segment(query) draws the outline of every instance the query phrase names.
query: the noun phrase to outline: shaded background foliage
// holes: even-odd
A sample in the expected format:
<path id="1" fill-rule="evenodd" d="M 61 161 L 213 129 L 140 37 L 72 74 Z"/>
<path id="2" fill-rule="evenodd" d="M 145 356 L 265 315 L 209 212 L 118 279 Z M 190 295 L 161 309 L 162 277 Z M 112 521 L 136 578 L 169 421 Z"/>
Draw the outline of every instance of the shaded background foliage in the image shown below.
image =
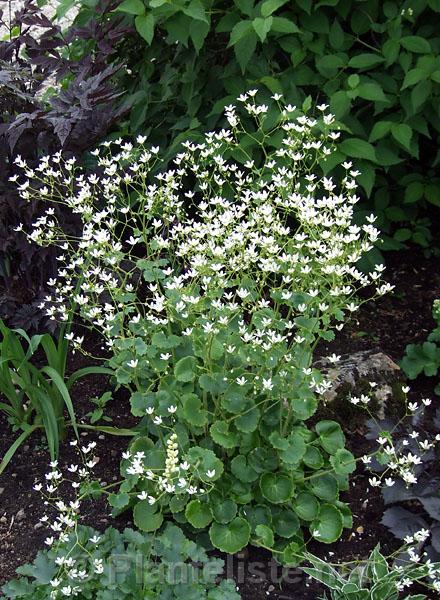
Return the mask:
<path id="1" fill-rule="evenodd" d="M 440 124 L 439 106 L 440 70 L 439 0 L 418 0 L 406 3 L 371 0 L 333 0 L 288 2 L 284 0 L 172 0 L 123 0 L 116 9 L 139 34 L 123 40 L 114 56 L 124 61 L 128 69 L 120 78 L 119 84 L 131 106 L 129 118 L 121 124 L 118 133 L 148 132 L 152 141 L 175 151 L 182 139 L 222 124 L 222 109 L 250 86 L 280 94 L 293 104 L 328 102 L 345 133 L 345 140 L 325 167 L 327 171 L 345 158 L 354 159 L 362 173 L 360 179 L 365 197 L 364 209 L 379 215 L 379 225 L 387 235 L 383 249 L 399 249 L 409 240 L 428 248 L 431 242 L 430 219 L 440 206 L 440 189 L 437 169 L 440 158 L 438 147 Z M 77 19 L 86 21 L 91 8 L 84 8 Z M 102 13 L 102 22 L 118 17 L 109 13 Z"/>
<path id="2" fill-rule="evenodd" d="M 62 90 L 38 100 L 34 97 L 31 110 L 27 105 L 6 113 L 7 133 L 11 155 L 11 140 L 30 148 L 29 136 L 37 136 L 36 155 L 58 146 L 81 155 L 110 133 L 111 137 L 148 133 L 150 142 L 161 145 L 168 159 L 186 138 L 199 139 L 204 131 L 223 126 L 223 108 L 251 87 L 261 89 L 260 100 L 280 92 L 289 103 L 306 107 L 316 103 L 328 103 L 339 122 L 344 138 L 337 151 L 322 167 L 338 176 L 337 163 L 352 159 L 361 172 L 359 179 L 364 196 L 359 215 L 373 211 L 378 215 L 378 225 L 386 235 L 380 250 L 400 249 L 407 243 L 419 244 L 428 252 L 437 251 L 432 224 L 438 221 L 440 202 L 439 167 L 440 97 L 440 0 L 414 0 L 407 2 L 368 0 L 300 0 L 296 2 L 273 0 L 82 0 L 73 25 L 65 32 L 42 17 L 33 1 L 27 0 L 24 11 L 15 19 L 19 34 L 4 46 L 24 49 L 10 62 L 39 76 L 37 87 L 53 73 Z M 19 255 L 15 269 L 30 276 L 29 261 L 23 260 L 23 239 L 5 243 L 5 232 L 1 233 L 0 250 L 4 256 Z M 74 0 L 61 0 L 57 13 L 62 17 L 74 4 Z M 48 28 L 39 40 L 30 31 L 35 24 Z M 251 138 L 243 141 L 248 153 L 258 152 Z M 281 140 L 273 138 L 268 143 L 275 147 Z M 0 90 L 7 90 L 1 75 Z M 24 219 L 13 214 L 10 222 Z M 381 259 L 377 252 L 370 260 Z"/>
<path id="3" fill-rule="evenodd" d="M 95 146 L 118 119 L 122 117 L 124 109 L 115 105 L 115 99 L 120 95 L 109 81 L 119 67 L 106 64 L 105 56 L 100 54 L 101 45 L 108 46 L 109 42 L 103 39 L 105 33 L 90 29 L 86 36 L 94 36 L 95 56 L 77 57 L 70 51 L 68 37 L 63 35 L 59 26 L 52 23 L 34 0 L 27 0 L 12 21 L 10 35 L 0 43 L 0 281 L 4 290 L 0 300 L 0 315 L 8 318 L 13 325 L 24 325 L 28 328 L 37 325 L 40 319 L 38 304 L 45 291 L 46 280 L 56 271 L 53 250 L 29 244 L 13 229 L 19 222 L 27 226 L 39 215 L 38 202 L 22 202 L 16 191 L 16 184 L 9 179 L 15 174 L 14 160 L 19 156 L 23 157 L 31 167 L 42 155 L 55 152 L 61 148 L 70 156 L 81 156 L 84 151 Z M 126 29 L 113 22 L 113 36 L 124 36 Z M 82 32 L 72 28 L 70 34 L 81 39 Z M 56 82 L 62 82 L 60 89 L 54 94 Z M 62 223 L 66 216 L 59 214 Z"/>

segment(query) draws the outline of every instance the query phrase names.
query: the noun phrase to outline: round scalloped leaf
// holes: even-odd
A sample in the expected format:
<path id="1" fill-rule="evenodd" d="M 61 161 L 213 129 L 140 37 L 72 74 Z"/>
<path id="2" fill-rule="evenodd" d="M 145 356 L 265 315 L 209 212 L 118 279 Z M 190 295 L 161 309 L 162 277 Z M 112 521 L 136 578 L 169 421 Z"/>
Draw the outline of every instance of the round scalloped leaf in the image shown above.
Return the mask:
<path id="1" fill-rule="evenodd" d="M 321 542 L 329 544 L 335 542 L 341 535 L 343 527 L 343 514 L 334 506 L 326 503 L 321 505 L 320 511 L 317 519 L 312 522 L 310 526 L 310 532 L 315 539 Z"/>
<path id="2" fill-rule="evenodd" d="M 259 524 L 270 525 L 272 521 L 272 515 L 270 510 L 267 505 L 257 505 L 255 506 L 249 506 L 242 509 L 240 513 L 244 515 L 251 526 L 252 532 L 255 532 L 256 528 Z"/>
<path id="3" fill-rule="evenodd" d="M 271 549 L 274 545 L 274 533 L 271 528 L 263 524 L 259 524 L 255 530 L 255 534 L 257 538 L 256 543 L 260 545 Z"/>
<path id="4" fill-rule="evenodd" d="M 193 500 L 188 503 L 185 512 L 185 516 L 189 523 L 194 527 L 198 529 L 205 528 L 212 520 L 212 514 L 210 509 L 208 505 L 197 500 Z"/>
<path id="5" fill-rule="evenodd" d="M 292 481 L 288 476 L 278 473 L 264 473 L 260 479 L 260 488 L 263 495 L 268 501 L 275 504 L 279 504 L 287 502 L 293 496 L 294 486 Z"/>
<path id="6" fill-rule="evenodd" d="M 158 512 L 157 506 L 149 504 L 148 500 L 142 500 L 135 505 L 133 512 L 133 519 L 135 524 L 141 531 L 150 532 L 157 530 L 161 525 L 163 521 L 163 516 L 161 512 Z"/>
<path id="7" fill-rule="evenodd" d="M 296 514 L 291 510 L 285 509 L 281 509 L 273 514 L 273 525 L 275 530 L 278 535 L 284 538 L 290 538 L 298 531 L 300 527 L 300 523 L 298 518 Z"/>
<path id="8" fill-rule="evenodd" d="M 180 359 L 176 364 L 174 368 L 174 375 L 177 381 L 186 383 L 195 380 L 195 370 L 197 362 L 196 358 L 192 356 L 187 356 Z"/>
<path id="9" fill-rule="evenodd" d="M 295 500 L 294 499 L 293 507 L 296 513 L 302 520 L 307 521 L 311 521 L 316 518 L 319 512 L 320 503 L 314 495 L 307 492 L 301 492 Z"/>
<path id="10" fill-rule="evenodd" d="M 186 494 L 182 494 L 180 495 L 173 495 L 170 501 L 169 505 L 170 509 L 173 513 L 177 513 L 182 512 L 185 508 L 188 502 Z"/>
<path id="11" fill-rule="evenodd" d="M 210 428 L 210 433 L 212 438 L 214 442 L 225 448 L 230 449 L 235 448 L 238 444 L 238 434 L 229 430 L 229 425 L 224 421 L 217 420 Z"/>
<path id="12" fill-rule="evenodd" d="M 228 523 L 236 516 L 237 510 L 237 504 L 230 499 L 226 499 L 224 500 L 215 502 L 215 504 L 211 506 L 211 508 L 215 521 L 224 524 Z"/>
<path id="13" fill-rule="evenodd" d="M 298 541 L 293 541 L 286 546 L 281 557 L 281 561 L 284 566 L 295 567 L 299 565 L 304 559 L 303 550 L 304 546 L 303 542 L 301 543 Z"/>
<path id="14" fill-rule="evenodd" d="M 197 475 L 205 482 L 213 482 L 220 478 L 223 473 L 224 467 L 222 462 L 213 451 L 208 449 L 197 446 L 193 446 L 187 453 L 186 458 L 190 464 L 195 467 Z"/>
<path id="15" fill-rule="evenodd" d="M 326 501 L 332 501 L 337 499 L 339 491 L 338 483 L 336 479 L 333 475 L 329 474 L 324 474 L 311 479 L 311 487 L 315 495 L 319 498 Z"/>
<path id="16" fill-rule="evenodd" d="M 312 469 L 317 470 L 321 468 L 324 464 L 324 459 L 319 449 L 313 446 L 308 446 L 305 454 L 302 459 L 305 464 Z"/>
<path id="17" fill-rule="evenodd" d="M 321 444 L 325 451 L 332 455 L 336 453 L 337 450 L 343 448 L 345 444 L 345 436 L 340 426 L 337 422 L 330 420 L 322 420 L 316 424 L 315 429 L 319 436 Z"/>
<path id="18" fill-rule="evenodd" d="M 276 452 L 273 450 L 262 447 L 256 447 L 249 453 L 248 458 L 248 463 L 256 472 L 261 473 L 268 471 L 272 471 L 276 469 L 278 465 L 278 460 Z"/>
<path id="19" fill-rule="evenodd" d="M 182 404 L 182 409 L 181 409 L 183 418 L 189 423 L 197 427 L 203 427 L 207 422 L 207 411 L 202 408 L 202 403 L 200 398 L 195 394 L 192 393 L 182 394 L 181 400 Z"/>
<path id="20" fill-rule="evenodd" d="M 351 452 L 344 448 L 339 448 L 333 456 L 330 457 L 330 462 L 334 469 L 336 474 L 341 475 L 346 475 L 351 473 L 356 470 L 356 462 L 354 457 Z"/>
<path id="21" fill-rule="evenodd" d="M 234 476 L 238 479 L 243 482 L 248 483 L 252 482 L 258 479 L 258 474 L 253 468 L 248 465 L 246 457 L 243 455 L 237 455 L 231 462 L 231 470 Z"/>
<path id="22" fill-rule="evenodd" d="M 234 422 L 237 429 L 244 433 L 250 433 L 256 430 L 258 426 L 260 419 L 260 412 L 257 407 L 253 406 L 252 408 L 246 408 L 242 415 L 236 418 Z"/>
<path id="23" fill-rule="evenodd" d="M 233 554 L 244 548 L 249 543 L 251 529 L 249 523 L 244 519 L 240 517 L 235 517 L 229 524 L 222 524 L 214 522 L 210 527 L 209 534 L 213 546 L 226 553 Z"/>

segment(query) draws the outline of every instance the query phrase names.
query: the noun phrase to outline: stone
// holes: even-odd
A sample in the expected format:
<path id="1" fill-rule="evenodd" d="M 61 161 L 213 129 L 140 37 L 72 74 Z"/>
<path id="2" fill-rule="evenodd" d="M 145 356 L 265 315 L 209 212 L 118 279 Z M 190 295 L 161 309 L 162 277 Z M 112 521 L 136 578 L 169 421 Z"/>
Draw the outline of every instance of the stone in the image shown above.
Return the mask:
<path id="1" fill-rule="evenodd" d="M 328 402 L 353 396 L 369 393 L 375 398 L 382 410 L 390 399 L 396 396 L 396 390 L 400 390 L 401 386 L 405 381 L 405 377 L 399 366 L 386 354 L 372 350 L 342 355 L 339 361 L 335 364 L 331 363 L 327 358 L 322 358 L 316 361 L 313 366 L 319 369 L 325 377 L 332 381 L 332 386 L 324 395 L 324 400 Z M 377 385 L 372 389 L 369 382 L 373 382 Z"/>

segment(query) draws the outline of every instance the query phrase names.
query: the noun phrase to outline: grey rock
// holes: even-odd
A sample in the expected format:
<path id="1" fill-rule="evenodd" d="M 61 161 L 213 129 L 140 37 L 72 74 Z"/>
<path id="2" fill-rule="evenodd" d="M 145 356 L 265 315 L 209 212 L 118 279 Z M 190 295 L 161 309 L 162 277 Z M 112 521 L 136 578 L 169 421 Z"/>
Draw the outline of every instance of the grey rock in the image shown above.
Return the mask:
<path id="1" fill-rule="evenodd" d="M 340 396 L 359 395 L 366 392 L 369 388 L 369 383 L 373 381 L 376 385 L 371 391 L 382 409 L 394 395 L 398 385 L 404 383 L 405 378 L 399 366 L 388 356 L 381 352 L 371 350 L 342 355 L 339 361 L 335 365 L 325 358 L 317 360 L 314 364 L 332 383 L 332 387 L 324 395 L 324 399 L 329 402 L 333 401 Z"/>

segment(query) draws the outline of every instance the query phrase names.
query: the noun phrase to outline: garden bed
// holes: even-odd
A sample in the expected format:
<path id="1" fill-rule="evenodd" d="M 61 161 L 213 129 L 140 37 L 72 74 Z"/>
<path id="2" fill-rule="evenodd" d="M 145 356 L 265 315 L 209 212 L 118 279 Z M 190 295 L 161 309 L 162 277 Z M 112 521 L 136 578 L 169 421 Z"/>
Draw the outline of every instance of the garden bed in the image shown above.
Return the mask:
<path id="1" fill-rule="evenodd" d="M 344 354 L 367 349 L 378 349 L 397 361 L 401 360 L 406 344 L 424 340 L 433 326 L 430 308 L 434 299 L 440 297 L 440 277 L 437 258 L 425 258 L 420 252 L 411 251 L 387 254 L 386 280 L 396 286 L 394 292 L 372 304 L 364 305 L 350 324 L 329 344 L 323 344 L 318 349 L 318 355 Z M 35 482 L 42 479 L 47 470 L 48 454 L 41 439 L 35 434 L 17 453 L 0 481 L 0 584 L 13 577 L 16 567 L 33 559 L 38 548 L 42 548 L 47 532 L 39 522 L 46 509 L 39 496 L 32 488 Z M 338 542 L 327 546 L 320 546 L 320 557 L 330 562 L 347 561 L 366 557 L 379 540 L 385 552 L 394 550 L 399 544 L 380 522 L 383 508 L 380 492 L 368 486 L 369 475 L 359 468 L 352 477 L 350 491 L 343 494 L 342 500 L 350 504 L 353 514 L 353 530 L 346 530 Z M 259 548 L 250 547 L 245 551 L 233 557 L 226 557 L 226 576 L 234 575 L 244 600 L 276 599 L 315 600 L 321 588 L 297 570 L 289 571 L 289 581 L 278 584 L 273 574 L 280 575 L 280 569 L 276 569 L 269 553 Z M 127 444 L 127 438 L 106 436 L 102 434 L 83 432 L 84 439 L 97 441 L 99 461 L 94 472 L 103 482 L 110 483 L 118 479 L 120 457 Z M 103 498 L 97 501 L 85 503 L 82 512 L 83 522 L 98 529 L 104 529 L 111 524 L 119 528 L 130 524 L 129 518 L 122 515 L 116 519 L 110 518 L 107 501 Z M 107 388 L 106 378 L 98 376 L 76 385 L 73 394 L 79 421 L 92 409 L 89 398 L 103 393 Z M 429 396 L 433 401 L 426 414 L 427 424 L 439 404 L 438 399 L 433 393 L 434 379 L 421 376 L 411 384 L 409 399 L 416 402 Z M 130 426 L 127 405 L 128 399 L 117 393 L 107 407 L 107 413 L 118 427 Z M 349 448 L 357 457 L 369 450 L 362 425 L 356 424 L 354 429 L 345 428 Z M 0 454 L 4 453 L 15 439 L 2 415 L 0 423 Z M 66 444 L 62 444 L 60 466 L 71 464 L 75 459 L 73 450 Z M 71 370 L 89 364 L 89 359 L 77 354 L 69 359 Z M 345 419 L 338 404 L 338 415 L 332 415 L 332 406 L 325 408 L 326 416 L 344 423 Z M 93 339 L 89 338 L 88 349 L 93 350 Z"/>

